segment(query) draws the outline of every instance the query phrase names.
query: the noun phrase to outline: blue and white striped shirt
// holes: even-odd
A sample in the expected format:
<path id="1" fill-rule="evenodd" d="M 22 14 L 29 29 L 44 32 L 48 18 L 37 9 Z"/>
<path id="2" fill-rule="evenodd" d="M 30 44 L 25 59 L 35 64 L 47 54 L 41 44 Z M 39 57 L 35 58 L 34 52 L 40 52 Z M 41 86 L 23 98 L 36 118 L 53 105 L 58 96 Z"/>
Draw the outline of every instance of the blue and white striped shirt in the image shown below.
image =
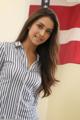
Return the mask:
<path id="1" fill-rule="evenodd" d="M 40 68 L 38 64 L 39 58 L 38 56 L 37 59 L 30 67 L 31 68 L 26 67 L 28 66 L 28 62 L 27 57 L 25 53 L 22 45 L 21 42 L 17 41 L 15 42 L 8 43 L 10 42 L 2 43 L 0 43 L 0 120 L 20 120 L 38 120 L 36 108 L 38 97 L 37 90 L 41 83 L 41 81 Z"/>

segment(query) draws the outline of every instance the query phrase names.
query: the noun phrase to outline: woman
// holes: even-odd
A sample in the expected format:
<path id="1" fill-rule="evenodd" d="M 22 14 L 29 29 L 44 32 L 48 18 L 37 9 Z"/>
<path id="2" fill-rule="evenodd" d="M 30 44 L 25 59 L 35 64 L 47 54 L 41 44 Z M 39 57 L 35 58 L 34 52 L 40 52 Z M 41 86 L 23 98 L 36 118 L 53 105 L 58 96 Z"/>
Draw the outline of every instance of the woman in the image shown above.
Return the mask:
<path id="1" fill-rule="evenodd" d="M 20 34 L 15 42 L 9 43 L 8 42 L 0 44 L 0 119 L 4 120 L 9 119 L 18 120 L 16 119 L 23 120 L 38 120 L 36 109 L 37 102 L 39 94 L 43 91 L 43 97 L 49 96 L 51 93 L 51 87 L 53 84 L 54 86 L 57 81 L 54 76 L 55 76 L 55 72 L 57 63 L 58 43 L 58 38 L 57 40 L 58 32 L 58 21 L 56 16 L 54 12 L 51 10 L 47 8 L 42 8 L 37 11 L 29 17 L 27 21 L 25 23 Z"/>

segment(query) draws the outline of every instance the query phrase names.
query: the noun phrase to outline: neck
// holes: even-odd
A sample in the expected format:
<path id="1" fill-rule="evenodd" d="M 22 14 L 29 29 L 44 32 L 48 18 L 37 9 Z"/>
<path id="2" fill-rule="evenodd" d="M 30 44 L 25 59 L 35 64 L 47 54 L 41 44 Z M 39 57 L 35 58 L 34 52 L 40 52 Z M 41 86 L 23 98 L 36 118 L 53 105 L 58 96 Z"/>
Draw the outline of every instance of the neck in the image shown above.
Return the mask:
<path id="1" fill-rule="evenodd" d="M 26 40 L 27 41 L 23 42 L 23 47 L 26 53 L 26 54 L 28 61 L 28 66 L 29 68 L 31 64 L 36 60 L 37 60 L 37 56 L 36 47 L 30 43 L 30 42 Z"/>
<path id="2" fill-rule="evenodd" d="M 27 40 L 26 39 L 23 43 L 23 47 L 26 52 L 27 53 L 31 53 L 36 54 L 36 46 L 35 46 L 32 44 Z"/>

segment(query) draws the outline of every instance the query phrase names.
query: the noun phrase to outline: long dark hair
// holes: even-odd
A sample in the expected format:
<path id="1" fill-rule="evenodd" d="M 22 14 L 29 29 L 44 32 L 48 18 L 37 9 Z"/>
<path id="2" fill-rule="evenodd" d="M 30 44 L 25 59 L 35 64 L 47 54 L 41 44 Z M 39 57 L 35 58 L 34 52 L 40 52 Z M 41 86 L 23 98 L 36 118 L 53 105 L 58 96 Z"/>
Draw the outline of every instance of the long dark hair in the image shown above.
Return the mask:
<path id="1" fill-rule="evenodd" d="M 19 35 L 16 41 L 20 41 L 21 43 L 25 41 L 28 34 L 29 29 L 28 28 L 37 20 L 42 17 L 47 16 L 53 21 L 54 25 L 53 31 L 52 32 L 49 38 L 46 42 L 42 44 L 37 47 L 37 53 L 38 53 L 40 57 L 39 61 L 40 67 L 41 68 L 40 71 L 41 71 L 42 83 L 38 90 L 39 94 L 42 90 L 44 94 L 43 93 L 43 97 L 49 96 L 51 93 L 51 86 L 54 85 L 55 85 L 55 84 L 58 80 L 55 79 L 55 73 L 58 60 L 57 58 L 59 57 L 57 57 L 58 53 L 58 20 L 53 10 L 52 10 L 48 8 L 41 8 L 35 12 L 30 16 L 29 17 L 25 23 L 22 29 L 22 30 Z"/>

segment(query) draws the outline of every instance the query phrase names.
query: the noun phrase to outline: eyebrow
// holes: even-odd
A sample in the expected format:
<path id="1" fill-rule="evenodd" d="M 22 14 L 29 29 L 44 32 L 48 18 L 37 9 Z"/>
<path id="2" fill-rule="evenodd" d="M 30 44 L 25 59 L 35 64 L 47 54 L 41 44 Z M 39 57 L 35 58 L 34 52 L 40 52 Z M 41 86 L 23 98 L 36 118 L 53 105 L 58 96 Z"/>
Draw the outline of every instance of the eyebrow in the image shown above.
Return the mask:
<path id="1" fill-rule="evenodd" d="M 47 28 L 47 31 L 48 29 L 51 33 L 53 29 L 54 28 L 48 28 L 41 22 L 36 23 L 39 24 Z"/>

